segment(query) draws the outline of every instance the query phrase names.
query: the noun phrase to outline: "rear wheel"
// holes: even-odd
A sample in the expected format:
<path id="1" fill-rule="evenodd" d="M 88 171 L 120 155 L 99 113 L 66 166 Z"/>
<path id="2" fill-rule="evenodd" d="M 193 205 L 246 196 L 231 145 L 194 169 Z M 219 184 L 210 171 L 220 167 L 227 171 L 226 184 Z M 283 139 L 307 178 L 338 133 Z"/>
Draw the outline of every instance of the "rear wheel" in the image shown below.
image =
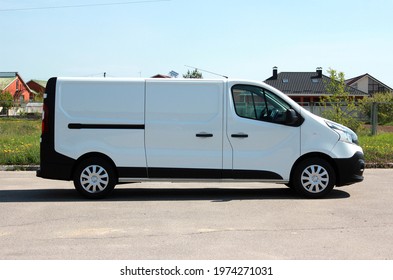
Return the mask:
<path id="1" fill-rule="evenodd" d="M 74 185 L 77 191 L 83 195 L 88 198 L 102 198 L 110 194 L 113 190 L 116 184 L 117 180 L 114 170 L 113 166 L 105 160 L 100 158 L 94 157 L 82 161 L 75 170 L 74 175 Z"/>
<path id="2" fill-rule="evenodd" d="M 296 191 L 305 196 L 311 198 L 319 198 L 324 196 L 328 194 L 333 188 L 336 182 L 336 178 L 334 170 L 330 164 L 326 161 L 322 159 L 318 158 L 311 158 L 303 161 L 298 164 L 294 171 L 292 181 L 291 183 Z"/>

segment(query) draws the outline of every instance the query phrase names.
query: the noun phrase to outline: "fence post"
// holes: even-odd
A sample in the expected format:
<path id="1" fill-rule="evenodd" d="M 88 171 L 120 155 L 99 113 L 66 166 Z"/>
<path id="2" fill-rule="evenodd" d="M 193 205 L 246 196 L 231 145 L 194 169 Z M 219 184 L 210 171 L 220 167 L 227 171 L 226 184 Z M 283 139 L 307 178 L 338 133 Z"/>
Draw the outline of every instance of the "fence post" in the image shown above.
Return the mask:
<path id="1" fill-rule="evenodd" d="M 377 134 L 378 118 L 378 104 L 377 102 L 373 102 L 372 104 L 371 115 L 371 133 L 372 135 L 376 135 Z"/>

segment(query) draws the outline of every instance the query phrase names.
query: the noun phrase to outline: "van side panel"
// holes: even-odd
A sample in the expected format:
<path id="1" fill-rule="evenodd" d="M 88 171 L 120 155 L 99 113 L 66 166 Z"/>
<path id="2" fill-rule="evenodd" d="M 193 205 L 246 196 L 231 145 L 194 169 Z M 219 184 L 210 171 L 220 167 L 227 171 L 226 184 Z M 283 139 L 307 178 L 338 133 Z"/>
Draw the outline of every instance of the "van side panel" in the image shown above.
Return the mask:
<path id="1" fill-rule="evenodd" d="M 221 178 L 222 168 L 223 118 L 223 103 L 224 81 L 179 81 L 172 83 L 156 80 L 147 80 L 146 91 L 146 152 L 149 178 L 156 178 L 161 177 L 180 178 Z"/>
<path id="2" fill-rule="evenodd" d="M 88 153 L 95 152 L 104 154 L 113 160 L 117 167 L 131 167 L 146 168 L 146 162 L 144 148 L 144 99 L 145 85 L 144 80 L 98 79 L 58 79 L 56 90 L 56 102 L 55 151 L 75 160 Z"/>

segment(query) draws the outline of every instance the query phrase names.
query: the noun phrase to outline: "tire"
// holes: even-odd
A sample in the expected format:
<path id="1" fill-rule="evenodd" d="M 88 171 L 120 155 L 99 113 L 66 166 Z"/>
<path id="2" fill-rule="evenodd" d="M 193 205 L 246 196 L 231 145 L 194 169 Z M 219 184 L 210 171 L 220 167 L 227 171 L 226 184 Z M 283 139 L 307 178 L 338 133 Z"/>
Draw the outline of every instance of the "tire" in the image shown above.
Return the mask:
<path id="1" fill-rule="evenodd" d="M 302 195 L 309 198 L 320 198 L 325 196 L 332 191 L 336 181 L 336 177 L 335 172 L 332 166 L 326 161 L 322 159 L 318 158 L 311 158 L 303 161 L 298 164 L 294 171 L 292 180 L 292 184 L 295 190 Z"/>
<path id="2" fill-rule="evenodd" d="M 96 199 L 103 198 L 109 195 L 113 190 L 117 182 L 117 178 L 114 171 L 114 167 L 109 162 L 100 158 L 94 157 L 82 161 L 75 170 L 74 175 L 74 185 L 77 191 L 87 198 Z"/>

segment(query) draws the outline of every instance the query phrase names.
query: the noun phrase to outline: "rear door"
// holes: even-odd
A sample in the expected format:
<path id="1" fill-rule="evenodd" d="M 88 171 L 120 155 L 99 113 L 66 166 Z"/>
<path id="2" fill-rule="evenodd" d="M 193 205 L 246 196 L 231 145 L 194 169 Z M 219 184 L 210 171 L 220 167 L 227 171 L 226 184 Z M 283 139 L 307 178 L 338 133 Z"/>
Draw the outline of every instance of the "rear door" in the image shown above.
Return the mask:
<path id="1" fill-rule="evenodd" d="M 145 128 L 145 140 L 148 174 L 149 178 L 221 178 L 222 164 L 223 118 L 223 100 L 224 86 L 223 81 L 196 81 L 186 80 L 182 81 L 158 80 L 151 80 L 146 81 L 146 105 Z"/>
<path id="2" fill-rule="evenodd" d="M 287 124 L 287 117 L 291 106 L 277 95 L 266 89 L 258 86 L 246 85 L 234 85 L 230 90 L 229 108 L 227 114 L 227 135 L 232 147 L 232 178 L 242 179 L 284 181 L 289 180 L 290 173 L 293 163 L 300 157 L 300 122 L 293 124 Z"/>
<path id="3" fill-rule="evenodd" d="M 146 175 L 146 160 L 144 148 L 144 105 L 145 81 L 141 79 L 113 79 L 81 78 L 77 79 L 69 78 L 58 78 L 57 82 L 56 97 L 55 136 L 54 140 L 55 150 L 59 153 L 74 159 L 91 152 L 96 152 L 104 154 L 111 158 L 117 167 L 123 167 L 140 168 L 142 177 Z"/>

